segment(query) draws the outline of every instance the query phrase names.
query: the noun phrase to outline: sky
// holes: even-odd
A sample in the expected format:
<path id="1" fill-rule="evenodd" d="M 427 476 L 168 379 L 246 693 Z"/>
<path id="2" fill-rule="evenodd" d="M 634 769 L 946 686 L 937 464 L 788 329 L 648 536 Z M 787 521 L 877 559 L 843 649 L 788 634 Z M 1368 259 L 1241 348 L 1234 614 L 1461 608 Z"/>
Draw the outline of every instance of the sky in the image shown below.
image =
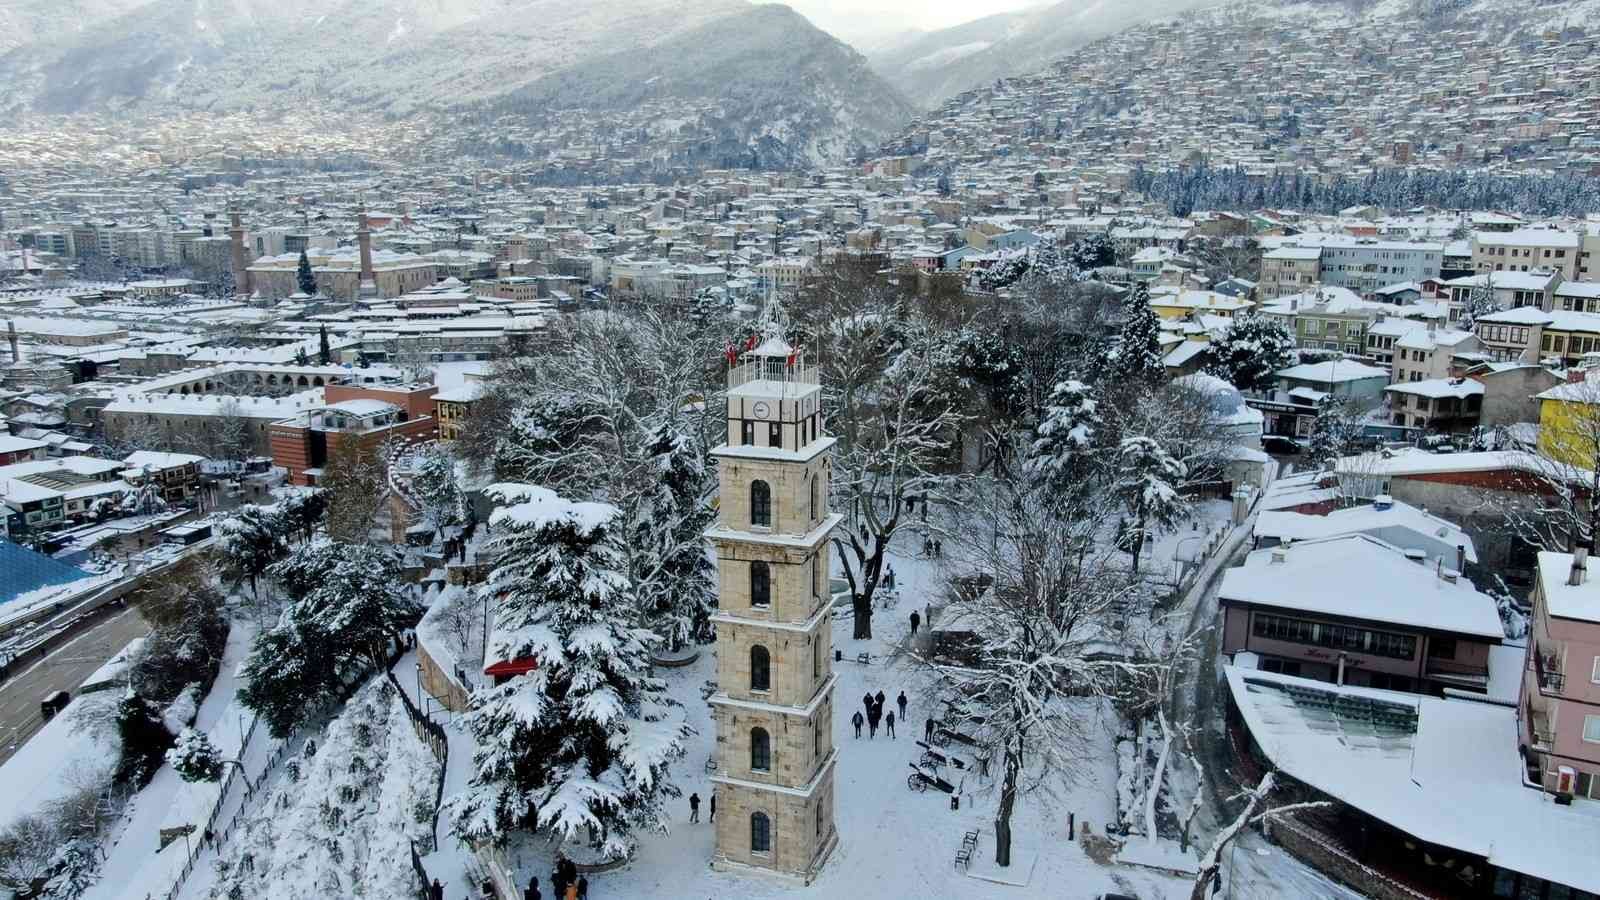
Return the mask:
<path id="1" fill-rule="evenodd" d="M 989 15 L 1040 5 L 1051 0 L 754 0 L 754 2 L 784 2 L 805 16 L 820 28 L 847 42 L 869 42 L 873 39 L 908 30 L 937 30 Z"/>

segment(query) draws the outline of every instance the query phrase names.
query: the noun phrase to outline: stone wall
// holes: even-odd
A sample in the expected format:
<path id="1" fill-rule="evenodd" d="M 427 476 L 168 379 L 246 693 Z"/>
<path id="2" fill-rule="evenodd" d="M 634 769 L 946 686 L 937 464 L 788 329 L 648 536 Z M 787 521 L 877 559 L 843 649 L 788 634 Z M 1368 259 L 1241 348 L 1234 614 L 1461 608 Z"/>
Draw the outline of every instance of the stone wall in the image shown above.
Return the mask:
<path id="1" fill-rule="evenodd" d="M 1270 838 L 1300 860 L 1330 878 L 1376 900 L 1433 900 L 1428 896 L 1389 878 L 1356 860 L 1326 836 L 1307 826 L 1293 821 L 1280 820 L 1272 823 Z"/>

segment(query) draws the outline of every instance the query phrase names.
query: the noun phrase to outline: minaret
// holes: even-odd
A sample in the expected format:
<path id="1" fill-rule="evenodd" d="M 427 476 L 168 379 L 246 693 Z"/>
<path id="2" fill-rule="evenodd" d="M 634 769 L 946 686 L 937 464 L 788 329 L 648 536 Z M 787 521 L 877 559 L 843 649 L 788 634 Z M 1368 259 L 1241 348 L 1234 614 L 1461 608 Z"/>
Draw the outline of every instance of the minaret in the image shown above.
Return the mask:
<path id="1" fill-rule="evenodd" d="M 717 629 L 718 691 L 710 698 L 717 729 L 717 769 L 713 780 L 718 810 L 713 866 L 718 869 L 761 868 L 811 883 L 838 842 L 833 813 L 836 752 L 833 737 L 832 619 L 829 586 L 829 536 L 842 517 L 829 512 L 827 504 L 834 438 L 824 436 L 818 371 L 784 340 L 781 310 L 769 302 L 758 344 L 740 356 L 730 348 L 726 443 L 713 450 L 720 474 L 719 521 L 706 533 L 716 549 L 719 574 L 719 610 L 713 617 Z"/>
<path id="2" fill-rule="evenodd" d="M 360 278 L 358 292 L 360 299 L 377 299 L 378 293 L 372 261 L 371 240 L 371 232 L 364 204 L 360 209 L 358 216 L 357 238 L 360 257 Z"/>
<path id="3" fill-rule="evenodd" d="M 243 227 L 240 213 L 236 206 L 231 206 L 229 211 L 230 221 L 229 234 L 231 242 L 231 264 L 235 293 L 239 295 L 248 296 L 252 295 L 246 245 L 244 239 L 245 231 Z"/>
<path id="4" fill-rule="evenodd" d="M 7 319 L 7 334 L 11 358 L 11 362 L 13 365 L 21 363 L 19 344 L 19 340 L 14 321 Z"/>

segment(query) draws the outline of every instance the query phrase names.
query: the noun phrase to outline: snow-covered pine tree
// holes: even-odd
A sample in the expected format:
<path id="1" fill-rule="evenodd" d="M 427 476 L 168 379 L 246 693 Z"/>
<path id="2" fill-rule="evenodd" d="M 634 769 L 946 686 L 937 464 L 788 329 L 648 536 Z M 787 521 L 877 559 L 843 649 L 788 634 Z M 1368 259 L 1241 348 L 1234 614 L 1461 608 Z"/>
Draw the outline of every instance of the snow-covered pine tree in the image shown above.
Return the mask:
<path id="1" fill-rule="evenodd" d="M 410 488 L 422 505 L 422 514 L 427 523 L 436 530 L 460 523 L 463 518 L 462 496 L 456 476 L 454 458 L 437 444 L 420 449 L 412 458 Z"/>
<path id="2" fill-rule="evenodd" d="M 1029 476 L 1044 479 L 1058 495 L 1062 490 L 1074 493 L 1087 484 L 1101 438 L 1100 423 L 1102 419 L 1093 390 L 1081 381 L 1070 378 L 1059 383 L 1052 389 L 1046 409 L 1039 424 L 1023 470 Z"/>
<path id="3" fill-rule="evenodd" d="M 101 849 L 93 839 L 81 837 L 66 841 L 57 851 L 51 863 L 53 874 L 47 883 L 42 897 L 46 900 L 75 900 L 89 890 L 100 877 Z"/>
<path id="4" fill-rule="evenodd" d="M 1272 385 L 1275 372 L 1292 364 L 1294 360 L 1295 341 L 1289 331 L 1280 321 L 1257 315 L 1246 315 L 1235 318 L 1211 343 L 1207 350 L 1208 362 L 1205 371 L 1229 382 L 1242 391 L 1261 390 Z"/>
<path id="5" fill-rule="evenodd" d="M 1133 572 L 1138 573 L 1143 544 L 1157 531 L 1174 527 L 1182 518 L 1187 504 L 1177 491 L 1188 473 L 1184 464 L 1170 455 L 1154 440 L 1148 437 L 1136 436 L 1123 439 L 1119 448 L 1117 480 L 1112 488 L 1131 518 L 1132 532 L 1126 538 L 1133 561 Z"/>
<path id="6" fill-rule="evenodd" d="M 324 542 L 306 545 L 272 567 L 271 574 L 292 598 L 276 626 L 258 635 L 242 669 L 241 701 L 267 721 L 273 736 L 283 737 L 331 699 L 354 676 L 381 665 L 394 641 L 418 620 L 421 610 L 409 589 L 401 584 L 399 561 L 392 551 L 373 545 Z"/>
<path id="7" fill-rule="evenodd" d="M 300 253 L 297 265 L 297 287 L 300 293 L 310 296 L 317 294 L 317 287 L 315 277 L 306 251 L 302 249 Z"/>
<path id="8" fill-rule="evenodd" d="M 499 483 L 488 490 L 507 505 L 496 511 L 490 521 L 500 562 L 481 589 L 497 603 L 498 617 L 489 655 L 503 659 L 533 658 L 536 668 L 476 695 L 466 721 L 478 743 L 470 786 L 448 800 L 455 834 L 478 841 L 502 841 L 512 829 L 529 825 L 559 841 L 582 841 L 613 858 L 631 853 L 637 833 L 666 830 L 664 799 L 680 793 L 668 780 L 668 765 L 683 754 L 687 727 L 661 682 L 650 674 L 650 647 L 659 640 L 641 625 L 638 600 L 631 595 L 625 557 L 615 537 L 619 512 L 608 504 L 570 502 L 544 487 Z"/>
<path id="9" fill-rule="evenodd" d="M 1124 299 L 1122 324 L 1118 334 L 1107 351 L 1103 362 L 1102 377 L 1112 383 L 1122 385 L 1153 385 L 1165 380 L 1165 368 L 1160 348 L 1160 319 L 1151 304 L 1148 287 L 1142 282 L 1135 282 Z"/>
<path id="10" fill-rule="evenodd" d="M 259 577 L 288 551 L 281 525 L 270 510 L 256 505 L 246 505 L 218 524 L 215 548 L 221 560 L 223 570 L 236 586 L 247 582 L 255 594 Z"/>
<path id="11" fill-rule="evenodd" d="M 1307 455 L 1315 465 L 1326 467 L 1348 454 L 1352 443 L 1359 434 L 1360 427 L 1358 419 L 1344 401 L 1328 396 L 1319 404 L 1309 440 Z"/>
<path id="12" fill-rule="evenodd" d="M 708 500 L 714 488 L 714 477 L 694 439 L 674 422 L 663 422 L 649 431 L 641 449 L 651 479 L 633 505 L 629 548 L 630 576 L 650 628 L 672 649 L 709 637 L 709 619 L 716 606 L 714 568 L 706 552 L 703 534 L 716 518 Z"/>
<path id="13" fill-rule="evenodd" d="M 1459 323 L 1461 330 L 1474 331 L 1476 320 L 1484 316 L 1500 311 L 1500 307 L 1495 295 L 1493 273 L 1486 276 L 1483 284 L 1474 285 L 1469 291 L 1464 301 Z"/>

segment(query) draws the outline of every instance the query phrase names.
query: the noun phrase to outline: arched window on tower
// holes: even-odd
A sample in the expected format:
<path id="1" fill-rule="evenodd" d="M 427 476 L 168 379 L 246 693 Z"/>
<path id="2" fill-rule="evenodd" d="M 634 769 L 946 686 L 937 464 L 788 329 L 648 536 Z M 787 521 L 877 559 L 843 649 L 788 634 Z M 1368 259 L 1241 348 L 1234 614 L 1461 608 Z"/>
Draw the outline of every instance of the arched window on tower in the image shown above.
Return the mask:
<path id="1" fill-rule="evenodd" d="M 752 691 L 770 691 L 770 653 L 764 646 L 756 645 L 750 648 L 750 686 Z"/>
<path id="2" fill-rule="evenodd" d="M 770 853 L 772 844 L 770 820 L 767 815 L 761 812 L 754 812 L 751 817 L 751 852 L 756 853 Z"/>
<path id="3" fill-rule="evenodd" d="M 752 606 L 769 607 L 771 603 L 771 590 L 770 567 L 764 562 L 757 561 L 750 564 L 750 593 Z"/>
<path id="4" fill-rule="evenodd" d="M 771 527 L 772 523 L 772 507 L 770 486 L 764 481 L 756 480 L 751 483 L 750 498 L 751 524 L 755 526 Z"/>
<path id="5" fill-rule="evenodd" d="M 771 753 L 770 736 L 765 729 L 759 727 L 752 729 L 750 745 L 751 760 L 750 767 L 753 771 L 767 772 L 771 770 Z"/>

